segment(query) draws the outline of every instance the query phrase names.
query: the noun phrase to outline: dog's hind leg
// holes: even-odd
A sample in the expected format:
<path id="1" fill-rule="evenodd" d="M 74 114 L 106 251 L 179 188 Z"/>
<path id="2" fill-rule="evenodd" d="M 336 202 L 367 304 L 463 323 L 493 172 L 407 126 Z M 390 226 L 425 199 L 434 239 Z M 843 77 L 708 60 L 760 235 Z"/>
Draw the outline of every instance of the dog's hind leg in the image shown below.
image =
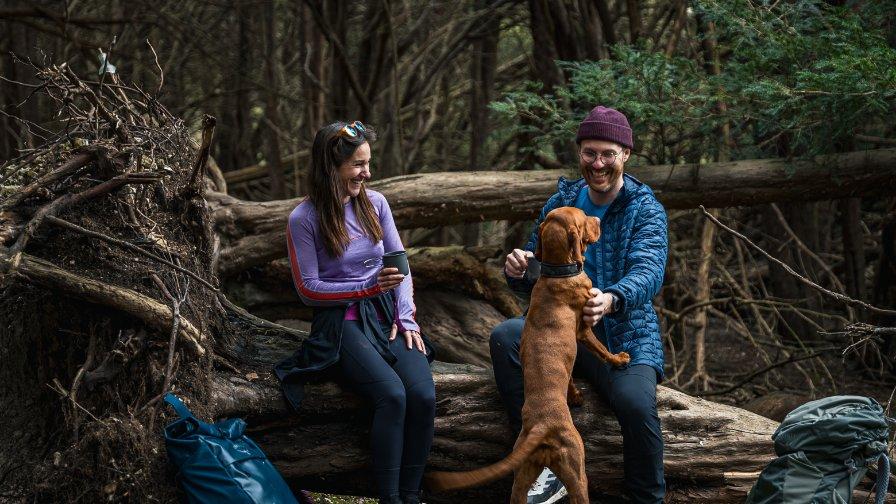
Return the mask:
<path id="1" fill-rule="evenodd" d="M 561 455 L 559 459 L 551 468 L 567 489 L 570 504 L 589 504 L 587 478 L 585 471 L 585 460 L 584 447 L 580 436 L 576 433 L 565 437 L 564 445 L 560 449 Z"/>
<path id="2" fill-rule="evenodd" d="M 515 472 L 510 502 L 512 504 L 526 504 L 527 500 L 527 495 L 529 490 L 541 472 L 543 468 L 526 460 Z"/>
<path id="3" fill-rule="evenodd" d="M 595 336 L 591 328 L 586 324 L 582 324 L 582 328 L 578 331 L 577 338 L 582 343 L 590 350 L 605 361 L 616 367 L 624 366 L 630 362 L 630 356 L 625 352 L 621 352 L 617 354 L 612 354 Z"/>

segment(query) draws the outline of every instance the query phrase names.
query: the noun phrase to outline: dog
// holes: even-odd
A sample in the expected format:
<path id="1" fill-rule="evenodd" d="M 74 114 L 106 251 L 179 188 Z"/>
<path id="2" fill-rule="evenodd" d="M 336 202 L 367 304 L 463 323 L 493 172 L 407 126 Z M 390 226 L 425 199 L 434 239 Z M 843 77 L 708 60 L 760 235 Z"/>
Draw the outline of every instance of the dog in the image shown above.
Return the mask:
<path id="1" fill-rule="evenodd" d="M 572 372 L 579 342 L 612 366 L 625 366 L 631 359 L 625 351 L 613 355 L 595 336 L 591 327 L 582 320 L 582 309 L 590 297 L 591 281 L 582 271 L 585 249 L 600 237 L 599 219 L 586 216 L 579 208 L 561 207 L 550 212 L 539 228 L 539 240 L 534 256 L 542 262 L 542 275 L 534 286 L 521 340 L 520 356 L 524 379 L 525 402 L 522 411 L 523 426 L 512 451 L 506 458 L 492 465 L 469 472 L 433 472 L 426 475 L 427 486 L 435 492 L 478 486 L 495 480 L 515 471 L 510 503 L 525 503 L 529 489 L 544 467 L 551 469 L 566 487 L 572 504 L 589 503 L 583 441 L 573 423 L 568 404 L 581 405 L 582 397 L 572 381 Z M 566 276 L 545 276 L 549 270 L 560 271 L 564 268 L 571 272 Z"/>

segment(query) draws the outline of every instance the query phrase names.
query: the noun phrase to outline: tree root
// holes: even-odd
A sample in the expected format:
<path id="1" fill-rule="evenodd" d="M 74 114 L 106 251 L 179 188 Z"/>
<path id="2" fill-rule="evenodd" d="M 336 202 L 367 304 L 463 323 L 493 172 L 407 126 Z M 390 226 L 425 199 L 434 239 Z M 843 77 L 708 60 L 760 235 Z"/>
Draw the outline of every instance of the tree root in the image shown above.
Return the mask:
<path id="1" fill-rule="evenodd" d="M 123 311 L 139 319 L 148 325 L 162 332 L 168 332 L 173 322 L 171 311 L 167 306 L 147 296 L 130 289 L 116 286 L 71 273 L 48 262 L 25 254 L 20 254 L 15 274 L 30 282 L 75 298 L 103 305 Z M 199 357 L 206 355 L 204 335 L 188 320 L 181 316 L 179 334 L 189 350 Z"/>

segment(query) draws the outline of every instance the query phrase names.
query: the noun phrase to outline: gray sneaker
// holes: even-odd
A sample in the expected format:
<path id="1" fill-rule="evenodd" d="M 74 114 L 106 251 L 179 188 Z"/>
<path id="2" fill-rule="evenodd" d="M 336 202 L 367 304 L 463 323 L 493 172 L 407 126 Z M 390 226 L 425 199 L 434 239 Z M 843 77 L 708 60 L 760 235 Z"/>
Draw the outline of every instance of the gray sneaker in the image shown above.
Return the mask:
<path id="1" fill-rule="evenodd" d="M 552 471 L 545 468 L 536 480 L 527 495 L 527 504 L 549 504 L 557 502 L 568 494 L 565 487 Z"/>

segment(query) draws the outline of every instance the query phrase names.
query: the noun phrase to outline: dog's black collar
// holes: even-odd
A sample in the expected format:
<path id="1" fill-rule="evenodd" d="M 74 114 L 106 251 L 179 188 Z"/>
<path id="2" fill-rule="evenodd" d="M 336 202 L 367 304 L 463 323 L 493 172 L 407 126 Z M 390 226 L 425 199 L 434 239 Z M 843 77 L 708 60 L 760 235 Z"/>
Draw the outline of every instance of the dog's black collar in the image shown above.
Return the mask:
<path id="1" fill-rule="evenodd" d="M 544 277 L 555 278 L 562 278 L 575 276 L 582 273 L 583 267 L 582 263 L 579 262 L 559 265 L 541 262 L 540 267 L 540 275 Z"/>

